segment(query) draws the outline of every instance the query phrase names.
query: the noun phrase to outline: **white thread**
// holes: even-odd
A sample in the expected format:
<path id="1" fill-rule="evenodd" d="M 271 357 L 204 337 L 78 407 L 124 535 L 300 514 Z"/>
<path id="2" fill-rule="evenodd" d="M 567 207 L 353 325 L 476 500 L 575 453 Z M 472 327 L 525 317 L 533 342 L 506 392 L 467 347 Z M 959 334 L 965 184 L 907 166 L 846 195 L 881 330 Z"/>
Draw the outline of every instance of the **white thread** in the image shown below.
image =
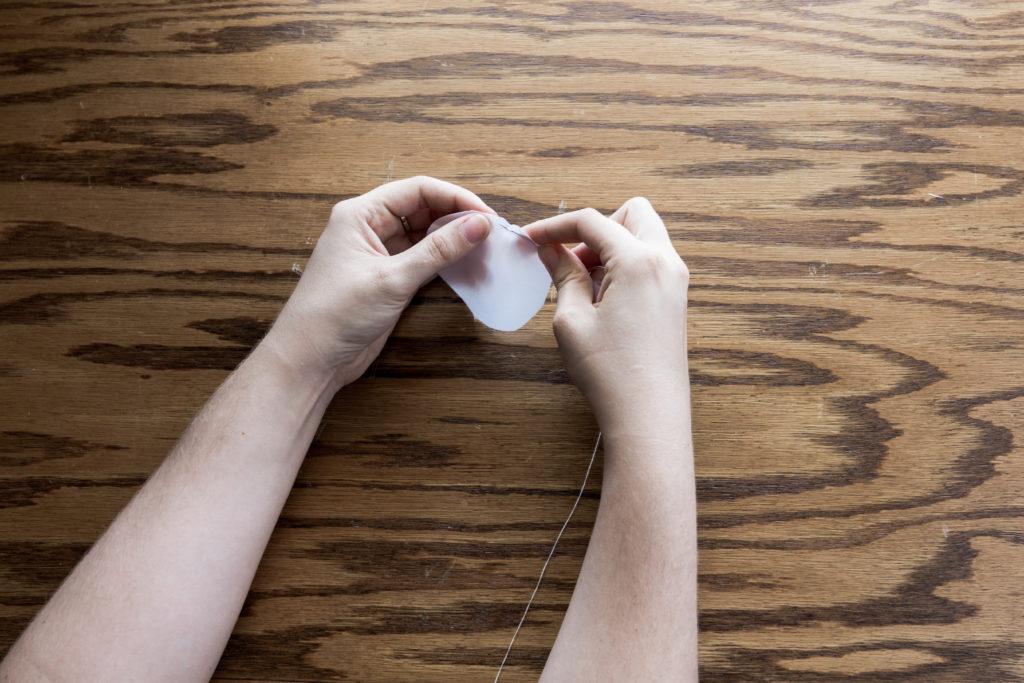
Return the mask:
<path id="1" fill-rule="evenodd" d="M 583 495 L 602 436 L 602 432 L 599 432 L 579 493 L 573 505 L 565 522 L 558 533 L 547 558 L 542 568 L 535 587 L 522 616 L 517 626 L 494 679 L 495 683 L 497 683 L 518 634 L 525 621 L 528 611 L 539 589 L 545 572 L 552 558 L 558 543 L 569 523 Z"/>

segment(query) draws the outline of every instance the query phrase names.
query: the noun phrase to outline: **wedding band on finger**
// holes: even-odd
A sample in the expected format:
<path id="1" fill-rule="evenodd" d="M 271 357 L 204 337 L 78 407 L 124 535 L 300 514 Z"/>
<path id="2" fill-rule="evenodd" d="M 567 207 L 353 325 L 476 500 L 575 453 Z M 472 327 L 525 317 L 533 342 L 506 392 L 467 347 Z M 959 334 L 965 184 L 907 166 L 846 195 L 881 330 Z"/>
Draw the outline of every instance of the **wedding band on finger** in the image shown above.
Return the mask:
<path id="1" fill-rule="evenodd" d="M 410 235 L 412 231 L 409 223 L 407 217 L 401 216 L 399 218 L 402 225 L 404 231 L 406 235 Z"/>

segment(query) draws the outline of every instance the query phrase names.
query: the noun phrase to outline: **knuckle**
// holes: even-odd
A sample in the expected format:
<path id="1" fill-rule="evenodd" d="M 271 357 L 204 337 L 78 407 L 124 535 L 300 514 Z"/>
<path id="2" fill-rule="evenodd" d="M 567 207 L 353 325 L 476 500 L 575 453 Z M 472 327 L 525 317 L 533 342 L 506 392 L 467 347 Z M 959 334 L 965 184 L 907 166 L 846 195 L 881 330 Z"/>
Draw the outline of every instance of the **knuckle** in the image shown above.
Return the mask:
<path id="1" fill-rule="evenodd" d="M 553 328 L 560 339 L 566 338 L 570 338 L 575 335 L 580 323 L 580 318 L 577 313 L 563 306 L 556 308 L 552 321 Z"/>
<path id="2" fill-rule="evenodd" d="M 634 196 L 625 203 L 627 207 L 632 208 L 653 208 L 650 202 L 646 197 L 640 196 Z"/>
<path id="3" fill-rule="evenodd" d="M 336 203 L 331 210 L 331 219 L 343 219 L 351 213 L 352 209 L 352 199 L 347 199 Z"/>
<path id="4" fill-rule="evenodd" d="M 687 267 L 678 256 L 668 254 L 653 248 L 645 248 L 632 253 L 630 258 L 622 263 L 623 271 L 634 277 L 649 277 L 654 276 L 660 279 L 677 277 L 688 281 L 689 275 Z"/>
<path id="5" fill-rule="evenodd" d="M 560 278 L 559 286 L 563 286 L 569 284 L 590 284 L 589 274 L 585 272 L 574 269 Z"/>
<path id="6" fill-rule="evenodd" d="M 591 207 L 588 207 L 580 210 L 580 218 L 584 220 L 592 220 L 603 217 L 603 214 Z"/>
<path id="7" fill-rule="evenodd" d="M 663 270 L 667 264 L 665 259 L 659 254 L 647 249 L 644 249 L 635 255 L 631 262 L 634 269 L 644 272 L 657 272 Z"/>
<path id="8" fill-rule="evenodd" d="M 581 275 L 574 269 L 563 269 L 556 270 L 553 276 L 552 280 L 556 290 L 560 291 L 567 285 L 572 284 L 573 282 L 581 279 Z"/>
<path id="9" fill-rule="evenodd" d="M 388 297 L 397 295 L 405 291 L 405 284 L 399 274 L 392 269 L 380 266 L 376 268 L 373 274 L 372 281 L 372 288 Z"/>
<path id="10" fill-rule="evenodd" d="M 689 271 L 686 265 L 680 258 L 662 254 L 647 254 L 645 260 L 644 267 L 647 272 L 656 276 L 658 280 L 670 285 L 675 282 L 681 282 L 686 286 L 689 281 Z"/>
<path id="11" fill-rule="evenodd" d="M 434 263 L 448 263 L 455 260 L 458 255 L 458 250 L 455 244 L 449 239 L 444 239 L 439 236 L 428 242 L 427 247 L 429 256 Z"/>

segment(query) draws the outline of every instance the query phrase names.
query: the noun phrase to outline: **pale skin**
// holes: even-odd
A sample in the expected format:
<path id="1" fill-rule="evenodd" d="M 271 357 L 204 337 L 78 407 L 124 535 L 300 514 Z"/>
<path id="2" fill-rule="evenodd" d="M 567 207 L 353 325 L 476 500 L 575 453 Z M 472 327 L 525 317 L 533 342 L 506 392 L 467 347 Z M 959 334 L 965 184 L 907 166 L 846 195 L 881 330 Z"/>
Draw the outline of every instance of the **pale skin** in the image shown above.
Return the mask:
<path id="1" fill-rule="evenodd" d="M 472 215 L 425 236 L 425 228 L 438 216 L 469 210 L 494 213 L 476 195 L 454 185 L 423 177 L 394 182 L 337 205 L 294 293 L 266 337 L 219 388 L 160 467 L 90 550 L 0 663 L 0 681 L 204 681 L 210 679 L 227 642 L 267 542 L 326 407 L 337 392 L 358 378 L 376 357 L 409 300 L 436 272 L 467 254 L 486 236 L 490 222 Z M 560 216 L 528 226 L 555 281 L 559 294 L 554 328 L 571 376 L 591 403 L 605 437 L 605 473 L 598 516 L 581 574 L 543 675 L 544 680 L 697 680 L 695 519 L 685 329 L 687 273 L 655 211 L 643 200 L 631 200 L 609 218 L 589 210 Z M 606 267 L 599 303 L 592 302 L 591 266 Z M 401 216 L 406 216 L 412 233 L 403 230 Z M 582 242 L 570 252 L 562 244 Z"/>
<path id="2" fill-rule="evenodd" d="M 688 272 L 673 247 L 661 219 L 645 199 L 632 199 L 608 219 L 591 209 L 547 219 L 526 227 L 559 290 L 554 330 L 572 379 L 589 399 L 604 437 L 605 465 L 599 509 L 585 559 L 565 617 L 541 678 L 545 681 L 697 681 L 696 516 L 685 322 Z M 590 268 L 605 266 L 595 304 Z M 570 252 L 562 243 L 582 243 Z"/>

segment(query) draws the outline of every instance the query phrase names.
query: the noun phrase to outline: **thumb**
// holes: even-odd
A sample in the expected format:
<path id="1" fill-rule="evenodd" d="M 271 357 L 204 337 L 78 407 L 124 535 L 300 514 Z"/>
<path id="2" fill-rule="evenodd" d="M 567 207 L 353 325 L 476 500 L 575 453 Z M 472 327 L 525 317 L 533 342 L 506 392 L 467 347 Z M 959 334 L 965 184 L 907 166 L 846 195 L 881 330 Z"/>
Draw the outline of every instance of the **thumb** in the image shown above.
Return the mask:
<path id="1" fill-rule="evenodd" d="M 481 213 L 473 213 L 442 226 L 403 252 L 398 255 L 401 267 L 418 286 L 422 285 L 432 278 L 442 269 L 455 263 L 468 254 L 486 238 L 491 228 L 490 221 Z"/>
<path id="2" fill-rule="evenodd" d="M 550 274 L 558 293 L 557 304 L 558 309 L 592 305 L 594 293 L 593 282 L 588 271 L 578 257 L 561 244 L 555 243 L 539 245 L 538 255 Z"/>

